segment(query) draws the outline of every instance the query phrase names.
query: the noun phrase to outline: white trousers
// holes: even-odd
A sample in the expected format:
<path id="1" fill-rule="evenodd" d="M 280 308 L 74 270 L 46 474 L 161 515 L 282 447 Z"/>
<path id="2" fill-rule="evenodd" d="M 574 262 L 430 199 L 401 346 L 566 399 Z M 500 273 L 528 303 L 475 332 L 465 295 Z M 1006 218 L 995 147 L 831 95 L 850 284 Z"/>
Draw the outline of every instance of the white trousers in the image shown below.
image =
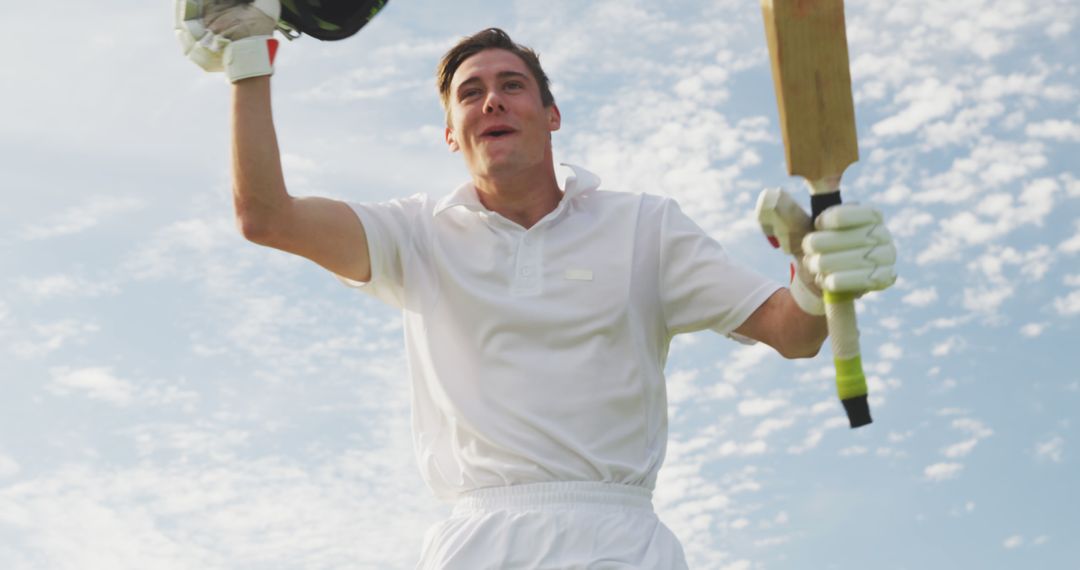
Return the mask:
<path id="1" fill-rule="evenodd" d="M 479 489 L 465 494 L 456 504 L 450 518 L 431 527 L 425 535 L 421 558 L 415 570 L 688 570 L 679 540 L 658 518 L 653 509 L 650 490 L 640 487 L 594 482 L 554 482 Z"/>

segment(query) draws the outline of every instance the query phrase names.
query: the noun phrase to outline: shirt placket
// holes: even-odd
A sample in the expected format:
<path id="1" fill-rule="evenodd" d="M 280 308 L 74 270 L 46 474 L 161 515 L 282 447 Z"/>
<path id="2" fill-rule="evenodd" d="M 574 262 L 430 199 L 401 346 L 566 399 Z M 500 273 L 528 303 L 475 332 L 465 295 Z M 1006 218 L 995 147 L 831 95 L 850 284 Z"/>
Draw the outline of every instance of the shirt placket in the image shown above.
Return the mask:
<path id="1" fill-rule="evenodd" d="M 543 231 L 538 225 L 528 230 L 519 231 L 517 238 L 514 273 L 511 283 L 511 296 L 531 296 L 541 294 L 543 283 Z"/>

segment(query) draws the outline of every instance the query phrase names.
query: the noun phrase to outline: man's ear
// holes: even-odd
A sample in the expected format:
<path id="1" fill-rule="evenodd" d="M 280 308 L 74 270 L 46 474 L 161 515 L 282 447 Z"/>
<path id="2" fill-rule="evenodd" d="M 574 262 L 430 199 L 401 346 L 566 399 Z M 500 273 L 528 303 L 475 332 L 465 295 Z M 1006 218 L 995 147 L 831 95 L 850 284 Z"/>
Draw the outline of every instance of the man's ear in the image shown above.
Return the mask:
<path id="1" fill-rule="evenodd" d="M 549 117 L 549 131 L 558 131 L 561 125 L 561 114 L 557 105 L 553 103 L 548 109 Z"/>
<path id="2" fill-rule="evenodd" d="M 458 152 L 460 148 L 455 138 L 454 133 L 451 127 L 447 126 L 445 129 L 445 140 L 451 152 Z"/>

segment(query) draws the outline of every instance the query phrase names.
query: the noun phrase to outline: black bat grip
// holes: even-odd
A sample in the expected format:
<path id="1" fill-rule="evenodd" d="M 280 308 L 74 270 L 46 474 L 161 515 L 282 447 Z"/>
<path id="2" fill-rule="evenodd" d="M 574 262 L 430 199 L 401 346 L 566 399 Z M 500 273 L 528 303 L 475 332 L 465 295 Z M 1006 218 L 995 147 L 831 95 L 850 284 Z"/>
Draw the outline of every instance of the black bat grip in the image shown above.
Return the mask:
<path id="1" fill-rule="evenodd" d="M 811 214 L 812 220 L 816 220 L 819 215 L 828 208 L 841 203 L 840 191 L 838 190 L 833 192 L 821 194 L 815 194 L 811 195 Z"/>

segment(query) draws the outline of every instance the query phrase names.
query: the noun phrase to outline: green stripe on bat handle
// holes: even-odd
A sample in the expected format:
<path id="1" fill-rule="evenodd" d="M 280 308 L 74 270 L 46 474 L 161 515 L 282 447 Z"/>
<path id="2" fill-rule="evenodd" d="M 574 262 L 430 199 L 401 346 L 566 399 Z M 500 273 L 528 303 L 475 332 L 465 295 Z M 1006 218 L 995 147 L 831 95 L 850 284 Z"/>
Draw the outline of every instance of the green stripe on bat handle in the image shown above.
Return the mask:
<path id="1" fill-rule="evenodd" d="M 854 308 L 855 295 L 848 293 L 833 293 L 826 291 L 824 297 L 836 373 L 837 393 L 843 404 L 852 429 L 871 423 L 867 397 L 868 391 L 858 343 L 858 332 Z"/>

